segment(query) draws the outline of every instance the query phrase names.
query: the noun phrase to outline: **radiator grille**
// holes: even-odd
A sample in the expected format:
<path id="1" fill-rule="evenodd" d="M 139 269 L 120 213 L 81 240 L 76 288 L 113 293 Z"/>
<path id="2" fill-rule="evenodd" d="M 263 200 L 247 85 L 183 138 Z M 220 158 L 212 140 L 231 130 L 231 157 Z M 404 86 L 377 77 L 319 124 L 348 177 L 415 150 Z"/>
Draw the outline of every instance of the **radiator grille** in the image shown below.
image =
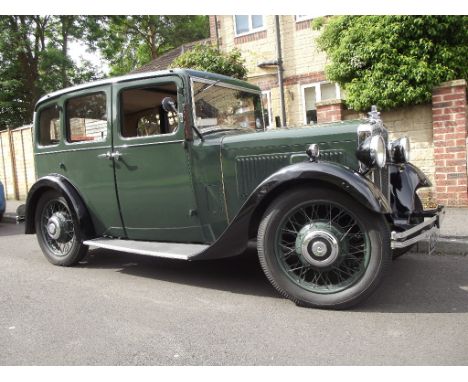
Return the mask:
<path id="1" fill-rule="evenodd" d="M 381 169 L 377 169 L 372 172 L 371 179 L 374 183 L 381 191 L 388 201 L 390 201 L 389 175 L 388 167 L 386 165 L 385 167 Z"/>

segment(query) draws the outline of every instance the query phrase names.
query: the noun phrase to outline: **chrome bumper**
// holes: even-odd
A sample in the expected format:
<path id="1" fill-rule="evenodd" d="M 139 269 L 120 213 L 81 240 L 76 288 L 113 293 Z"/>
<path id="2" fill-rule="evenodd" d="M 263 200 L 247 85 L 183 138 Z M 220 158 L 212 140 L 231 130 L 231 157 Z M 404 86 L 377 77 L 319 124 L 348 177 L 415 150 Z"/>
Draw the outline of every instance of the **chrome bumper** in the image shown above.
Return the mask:
<path id="1" fill-rule="evenodd" d="M 424 211 L 424 216 L 431 216 L 425 219 L 425 221 L 411 228 L 401 232 L 391 231 L 391 249 L 404 248 L 410 246 L 418 242 L 426 239 L 430 239 L 430 247 L 434 247 L 436 242 L 441 224 L 445 216 L 445 210 L 443 206 L 439 206 L 437 209 L 429 211 Z"/>

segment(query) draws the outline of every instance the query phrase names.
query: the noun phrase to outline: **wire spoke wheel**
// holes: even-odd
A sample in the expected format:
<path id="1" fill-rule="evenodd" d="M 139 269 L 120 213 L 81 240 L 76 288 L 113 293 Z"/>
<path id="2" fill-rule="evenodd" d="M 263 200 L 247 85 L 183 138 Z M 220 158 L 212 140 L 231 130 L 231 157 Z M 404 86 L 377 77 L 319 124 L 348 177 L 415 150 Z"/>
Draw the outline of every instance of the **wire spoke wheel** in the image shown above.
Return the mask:
<path id="1" fill-rule="evenodd" d="M 67 255 L 71 250 L 76 239 L 75 231 L 71 214 L 66 205 L 62 202 L 58 200 L 50 200 L 42 211 L 41 222 L 41 232 L 44 240 L 55 255 L 62 257 Z"/>
<path id="2" fill-rule="evenodd" d="M 87 253 L 88 247 L 83 244 L 80 229 L 77 218 L 64 197 L 59 193 L 53 190 L 44 193 L 40 198 L 37 205 L 35 213 L 35 226 L 39 244 L 44 254 L 49 261 L 55 265 L 68 266 L 75 264 L 81 260 Z"/>
<path id="3" fill-rule="evenodd" d="M 363 275 L 369 261 L 370 245 L 367 235 L 357 219 L 353 214 L 341 206 L 327 201 L 319 201 L 303 204 L 286 215 L 280 224 L 277 232 L 275 253 L 280 264 L 287 276 L 300 287 L 318 293 L 334 293 L 348 287 Z"/>
<path id="4" fill-rule="evenodd" d="M 260 263 L 268 279 L 278 292 L 301 306 L 340 309 L 352 306 L 363 300 L 375 290 L 391 260 L 390 239 L 390 231 L 384 215 L 369 209 L 345 192 L 331 188 L 302 186 L 286 191 L 278 196 L 267 208 L 258 229 L 257 246 Z"/>

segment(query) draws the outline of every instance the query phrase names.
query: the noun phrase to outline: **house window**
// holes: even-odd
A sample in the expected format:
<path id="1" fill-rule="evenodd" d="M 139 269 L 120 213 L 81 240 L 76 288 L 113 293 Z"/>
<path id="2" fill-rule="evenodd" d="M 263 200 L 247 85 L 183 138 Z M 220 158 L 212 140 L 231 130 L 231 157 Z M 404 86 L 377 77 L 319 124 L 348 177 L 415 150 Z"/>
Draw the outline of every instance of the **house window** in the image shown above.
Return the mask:
<path id="1" fill-rule="evenodd" d="M 235 32 L 236 36 L 252 33 L 260 30 L 264 30 L 264 21 L 262 15 L 234 15 L 235 23 Z"/>
<path id="2" fill-rule="evenodd" d="M 315 17 L 312 15 L 295 15 L 295 18 L 296 22 L 299 22 L 307 20 L 311 20 Z"/>
<path id="3" fill-rule="evenodd" d="M 266 129 L 270 129 L 273 128 L 272 114 L 271 99 L 271 91 L 262 91 L 262 104 L 263 116 L 265 124 Z"/>
<path id="4" fill-rule="evenodd" d="M 302 87 L 303 104 L 304 116 L 304 123 L 308 125 L 317 123 L 317 114 L 316 103 L 322 101 L 341 98 L 341 90 L 338 84 L 326 82 L 322 82 L 320 83 L 316 83 L 304 85 Z"/>

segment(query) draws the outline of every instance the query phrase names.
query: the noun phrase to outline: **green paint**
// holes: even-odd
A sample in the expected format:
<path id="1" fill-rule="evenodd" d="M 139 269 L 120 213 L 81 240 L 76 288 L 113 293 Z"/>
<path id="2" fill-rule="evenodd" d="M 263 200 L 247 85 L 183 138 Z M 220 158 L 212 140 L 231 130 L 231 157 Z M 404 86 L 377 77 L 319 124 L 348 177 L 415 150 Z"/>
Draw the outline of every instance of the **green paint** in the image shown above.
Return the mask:
<path id="1" fill-rule="evenodd" d="M 107 95 L 108 136 L 101 142 L 66 143 L 63 139 L 56 145 L 44 147 L 38 145 L 38 117 L 35 121 L 35 152 L 38 178 L 55 172 L 68 178 L 82 196 L 90 212 L 97 235 L 107 235 L 142 240 L 192 242 L 212 242 L 221 235 L 254 188 L 269 175 L 284 167 L 307 159 L 304 153 L 309 144 L 318 142 L 324 159 L 331 160 L 353 168 L 358 168 L 355 156 L 357 141 L 356 131 L 359 121 L 343 122 L 316 127 L 285 129 L 261 132 L 233 130 L 207 135 L 201 141 L 195 133 L 193 139 L 185 137 L 184 122 L 180 119 L 178 129 L 172 134 L 125 138 L 120 134 L 121 119 L 120 92 L 127 88 L 151 86 L 171 81 L 177 83 L 177 105 L 181 114 L 185 104 L 189 106 L 188 123 L 193 126 L 190 78 L 195 77 L 216 81 L 258 92 L 258 87 L 228 77 L 196 71 L 176 70 L 114 78 L 53 93 L 41 99 L 36 107 L 37 115 L 46 107 L 56 103 L 61 109 L 62 137 L 65 137 L 64 118 L 65 103 L 69 98 L 102 91 Z M 118 151 L 122 155 L 120 160 L 102 159 L 102 154 Z"/>

